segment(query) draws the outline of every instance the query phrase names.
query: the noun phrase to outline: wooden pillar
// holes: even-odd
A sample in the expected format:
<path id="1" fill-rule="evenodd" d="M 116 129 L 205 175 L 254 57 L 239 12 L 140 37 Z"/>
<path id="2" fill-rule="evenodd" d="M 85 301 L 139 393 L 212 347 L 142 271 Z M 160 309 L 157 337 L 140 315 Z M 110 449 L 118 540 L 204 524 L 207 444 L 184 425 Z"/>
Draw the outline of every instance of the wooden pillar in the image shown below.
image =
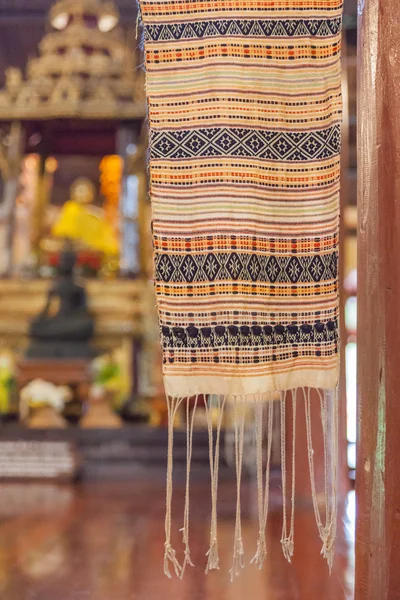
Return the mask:
<path id="1" fill-rule="evenodd" d="M 132 277 L 146 274 L 145 266 L 148 261 L 148 247 L 145 237 L 150 235 L 150 231 L 146 231 L 145 217 L 144 213 L 147 196 L 147 183 L 146 158 L 148 143 L 143 128 L 139 135 L 134 128 L 123 126 L 118 131 L 117 141 L 118 153 L 124 161 L 124 168 L 120 203 L 121 207 L 121 274 Z"/>
<path id="2" fill-rule="evenodd" d="M 4 193 L 2 207 L 2 217 L 6 223 L 6 247 L 0 251 L 7 253 L 4 262 L 4 270 L 0 275 L 11 275 L 13 264 L 13 252 L 12 248 L 14 228 L 14 219 L 15 207 L 18 191 L 19 180 L 23 155 L 23 147 L 25 140 L 25 133 L 20 121 L 13 121 L 10 126 L 8 149 L 6 160 L 6 169 L 4 187 Z"/>
<path id="3" fill-rule="evenodd" d="M 400 22 L 394 0 L 365 0 L 360 3 L 359 41 L 358 134 L 359 202 L 358 333 L 358 401 L 359 416 L 357 482 L 356 583 L 356 600 L 396 600 L 400 598 L 400 370 L 400 64 Z"/>
<path id="4" fill-rule="evenodd" d="M 46 122 L 41 129 L 41 141 L 39 147 L 39 157 L 38 178 L 37 182 L 35 204 L 33 214 L 33 225 L 32 246 L 39 265 L 42 253 L 41 243 L 45 229 L 45 221 L 46 211 L 50 198 L 49 174 L 46 170 L 46 160 L 51 154 L 54 138 L 54 132 L 51 123 Z"/>

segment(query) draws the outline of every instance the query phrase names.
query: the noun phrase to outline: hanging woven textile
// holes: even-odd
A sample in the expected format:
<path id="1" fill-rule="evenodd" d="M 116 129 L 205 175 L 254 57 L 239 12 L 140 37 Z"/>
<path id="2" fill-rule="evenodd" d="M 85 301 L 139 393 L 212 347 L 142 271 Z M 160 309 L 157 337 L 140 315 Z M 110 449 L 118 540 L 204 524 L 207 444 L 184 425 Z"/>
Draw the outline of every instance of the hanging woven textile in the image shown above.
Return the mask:
<path id="1" fill-rule="evenodd" d="M 191 562 L 189 542 L 189 484 L 194 413 L 188 407 L 212 396 L 218 407 L 217 427 L 211 420 L 210 405 L 206 402 L 210 441 L 211 503 L 210 542 L 206 570 L 219 568 L 217 506 L 219 448 L 223 413 L 229 405 L 233 411 L 237 484 L 237 508 L 233 542 L 233 575 L 244 563 L 240 508 L 240 487 L 243 457 L 244 421 L 252 411 L 255 426 L 259 512 L 259 538 L 254 560 L 260 567 L 265 559 L 273 400 L 279 397 L 281 420 L 283 515 L 282 548 L 289 561 L 294 545 L 295 450 L 290 456 L 292 475 L 286 482 L 286 435 L 292 435 L 295 449 L 296 430 L 285 432 L 285 412 L 288 401 L 292 411 L 305 410 L 307 447 L 314 507 L 324 555 L 332 565 L 336 518 L 338 339 L 338 253 L 341 105 L 341 78 L 340 55 L 342 0 L 141 0 L 150 134 L 150 192 L 152 205 L 156 290 L 169 416 L 165 573 L 169 576 L 171 565 L 179 576 Z M 186 407 L 187 440 L 186 502 L 183 518 L 183 561 L 171 544 L 172 461 L 174 416 Z M 320 512 L 315 481 L 310 411 L 320 410 L 325 452 L 325 509 Z"/>

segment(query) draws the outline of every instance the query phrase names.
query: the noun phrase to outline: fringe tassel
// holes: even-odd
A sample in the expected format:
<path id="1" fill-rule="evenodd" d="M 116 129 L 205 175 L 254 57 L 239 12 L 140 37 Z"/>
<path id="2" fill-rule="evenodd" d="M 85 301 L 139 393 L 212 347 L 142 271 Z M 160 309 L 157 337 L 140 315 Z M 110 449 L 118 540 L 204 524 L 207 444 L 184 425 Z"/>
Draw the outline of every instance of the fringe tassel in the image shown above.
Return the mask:
<path id="1" fill-rule="evenodd" d="M 312 496 L 314 511 L 317 525 L 322 544 L 321 553 L 327 561 L 331 573 L 335 549 L 337 510 L 337 472 L 338 450 L 338 390 L 332 391 L 331 410 L 331 433 L 330 437 L 332 442 L 331 457 L 331 478 L 329 478 L 328 456 L 329 452 L 328 441 L 328 392 L 321 393 L 318 389 L 321 407 L 321 416 L 324 444 L 324 472 L 325 494 L 325 524 L 323 524 L 317 498 L 314 465 L 314 453 L 312 441 L 311 424 L 311 416 L 310 389 L 303 388 L 303 392 L 305 403 L 305 410 L 307 437 L 308 457 Z"/>
<path id="2" fill-rule="evenodd" d="M 274 393 L 254 396 L 254 410 L 256 457 L 258 520 L 259 531 L 256 552 L 251 562 L 261 569 L 267 555 L 266 530 L 269 507 L 269 484 L 274 438 L 274 421 L 280 419 L 281 428 L 280 445 L 282 480 L 283 518 L 281 541 L 284 556 L 290 563 L 294 550 L 294 529 L 296 474 L 296 434 L 297 390 L 291 391 L 292 403 L 292 430 L 291 483 L 287 481 L 286 408 L 288 391 L 280 392 L 280 402 L 274 402 Z M 322 518 L 317 495 L 315 475 L 311 419 L 311 389 L 302 387 L 305 410 L 308 461 L 313 505 L 318 530 L 322 543 L 321 553 L 327 561 L 331 572 L 334 557 L 337 515 L 338 424 L 338 390 L 317 390 L 320 405 L 324 451 L 324 477 L 325 513 Z M 181 531 L 184 548 L 184 558 L 182 567 L 177 559 L 176 553 L 171 544 L 171 518 L 173 483 L 173 451 L 174 423 L 177 412 L 184 398 L 168 396 L 167 400 L 168 408 L 168 446 L 165 535 L 164 574 L 171 579 L 171 564 L 177 576 L 182 578 L 187 565 L 193 566 L 190 554 L 189 533 L 190 498 L 190 480 L 193 446 L 193 436 L 195 413 L 198 403 L 197 395 L 191 416 L 189 400 L 186 405 L 186 477 L 184 519 Z M 218 537 L 217 525 L 218 517 L 217 505 L 221 433 L 224 411 L 228 398 L 222 395 L 214 397 L 215 402 L 210 405 L 205 401 L 208 434 L 211 489 L 210 545 L 207 554 L 206 573 L 219 568 Z M 245 424 L 249 412 L 250 400 L 244 396 L 232 396 L 234 425 L 233 430 L 237 493 L 232 567 L 230 573 L 232 581 L 244 566 L 244 549 L 242 535 L 241 508 L 241 482 L 243 466 Z M 214 435 L 213 420 L 213 406 L 217 406 L 218 414 Z M 265 458 L 263 449 L 265 422 L 266 420 L 267 449 Z"/>
<path id="3" fill-rule="evenodd" d="M 266 540 L 266 527 L 268 515 L 269 503 L 269 483 L 271 459 L 272 438 L 273 426 L 273 409 L 274 405 L 272 397 L 268 400 L 267 443 L 267 451 L 265 477 L 265 485 L 263 481 L 263 410 L 264 406 L 262 402 L 256 400 L 255 411 L 256 443 L 257 477 L 258 504 L 259 534 L 256 553 L 250 563 L 255 564 L 261 569 L 266 558 L 267 553 Z"/>
<path id="4" fill-rule="evenodd" d="M 292 390 L 292 464 L 291 468 L 292 476 L 290 526 L 289 535 L 287 531 L 287 484 L 286 477 L 287 473 L 286 464 L 286 392 L 282 392 L 280 401 L 281 417 L 281 461 L 282 483 L 283 507 L 283 521 L 281 543 L 284 556 L 290 564 L 294 551 L 294 522 L 295 500 L 295 478 L 296 474 L 295 467 L 296 435 L 296 411 L 297 401 L 296 390 Z"/>
<path id="5" fill-rule="evenodd" d="M 218 536 L 217 533 L 217 508 L 218 486 L 219 463 L 220 447 L 220 436 L 226 399 L 223 395 L 222 406 L 220 396 L 218 396 L 218 417 L 215 449 L 214 451 L 213 434 L 212 411 L 205 399 L 209 444 L 209 452 L 211 483 L 211 516 L 210 539 L 210 546 L 206 555 L 208 558 L 206 569 L 206 573 L 212 570 L 219 570 Z"/>
<path id="6" fill-rule="evenodd" d="M 240 397 L 239 406 L 240 410 L 238 412 L 238 399 L 235 395 L 233 399 L 234 413 L 235 448 L 236 475 L 237 491 L 236 516 L 232 567 L 230 571 L 232 582 L 235 575 L 239 575 L 240 569 L 244 567 L 244 550 L 242 536 L 241 513 L 241 481 L 243 458 L 244 432 L 245 416 L 243 397 Z"/>
<path id="7" fill-rule="evenodd" d="M 139 28 L 140 24 L 142 21 L 141 14 L 141 10 L 140 3 L 138 0 L 137 5 L 137 13 L 135 25 L 135 38 L 138 42 L 139 32 Z"/>
<path id="8" fill-rule="evenodd" d="M 184 520 L 184 524 L 181 530 L 182 534 L 182 539 L 185 547 L 184 556 L 184 561 L 181 570 L 181 578 L 183 578 L 186 566 L 188 565 L 194 567 L 194 565 L 191 561 L 189 539 L 189 525 L 190 503 L 190 476 L 193 442 L 193 431 L 195 414 L 198 400 L 198 396 L 197 394 L 192 413 L 192 417 L 190 420 L 190 408 L 189 401 L 187 401 L 186 410 L 186 436 L 187 444 L 186 467 L 186 480 L 185 497 Z"/>
<path id="9" fill-rule="evenodd" d="M 164 566 L 164 572 L 167 577 L 171 579 L 170 562 L 174 568 L 176 574 L 179 578 L 182 569 L 176 557 L 176 553 L 171 544 L 171 517 L 172 503 L 173 481 L 173 455 L 174 423 L 176 414 L 179 407 L 182 402 L 183 398 L 167 397 L 168 419 L 168 443 L 167 466 L 166 497 L 165 537 Z"/>
<path id="10" fill-rule="evenodd" d="M 338 492 L 337 482 L 338 472 L 338 458 L 339 426 L 339 390 L 338 387 L 331 392 L 324 391 L 324 400 L 327 404 L 328 408 L 328 424 L 332 423 L 331 432 L 328 431 L 328 437 L 332 442 L 330 472 L 331 470 L 331 491 L 329 495 L 331 500 L 329 518 L 329 529 L 327 533 L 325 548 L 323 553 L 327 560 L 330 571 L 331 573 L 335 551 L 335 546 L 337 531 L 337 514 Z M 331 403 L 328 398 L 330 392 L 331 396 Z"/>

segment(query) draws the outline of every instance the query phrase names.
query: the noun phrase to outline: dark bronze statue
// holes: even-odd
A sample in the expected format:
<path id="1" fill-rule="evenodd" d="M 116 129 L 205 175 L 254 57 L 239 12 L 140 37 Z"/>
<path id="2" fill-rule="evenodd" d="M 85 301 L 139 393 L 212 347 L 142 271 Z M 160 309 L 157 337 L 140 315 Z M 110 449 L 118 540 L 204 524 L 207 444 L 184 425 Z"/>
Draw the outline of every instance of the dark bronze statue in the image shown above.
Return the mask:
<path id="1" fill-rule="evenodd" d="M 76 283 L 74 279 L 74 269 L 76 261 L 76 255 L 71 246 L 66 246 L 61 253 L 57 279 L 49 291 L 46 305 L 41 314 L 32 321 L 30 327 L 30 335 L 31 343 L 25 355 L 29 358 L 89 358 L 95 354 L 89 343 L 94 334 L 94 322 L 88 311 L 86 293 L 84 288 Z M 58 310 L 52 314 L 52 309 L 55 301 L 58 301 Z"/>

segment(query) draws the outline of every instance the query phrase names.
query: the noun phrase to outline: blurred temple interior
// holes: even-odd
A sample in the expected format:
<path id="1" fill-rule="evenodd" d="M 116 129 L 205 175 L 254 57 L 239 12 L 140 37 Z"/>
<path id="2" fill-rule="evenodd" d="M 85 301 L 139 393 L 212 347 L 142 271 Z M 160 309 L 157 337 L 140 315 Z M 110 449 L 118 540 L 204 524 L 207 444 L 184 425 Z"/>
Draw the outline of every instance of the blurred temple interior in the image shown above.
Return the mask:
<path id="1" fill-rule="evenodd" d="M 188 570 L 183 581 L 168 581 L 162 574 L 167 418 L 152 271 L 151 215 L 148 195 L 145 81 L 136 4 L 130 0 L 0 0 L 0 599 L 5 600 L 79 600 L 151 600 L 159 597 L 198 600 L 237 600 L 247 597 L 277 600 L 349 600 L 353 599 L 354 565 L 353 553 L 355 506 L 357 260 L 356 255 L 357 207 L 356 88 L 357 0 L 345 0 L 343 41 L 342 250 L 341 287 L 343 303 L 342 364 L 340 430 L 339 515 L 337 553 L 331 578 L 322 559 L 311 501 L 306 451 L 299 457 L 295 536 L 300 541 L 290 566 L 280 551 L 282 488 L 280 470 L 280 427 L 275 423 L 272 435 L 271 521 L 268 526 L 269 556 L 263 572 L 250 567 L 231 585 L 228 574 L 235 509 L 235 473 L 230 441 L 230 412 L 223 423 L 224 452 L 221 457 L 219 498 L 221 570 L 205 578 L 202 568 Z M 194 424 L 192 506 L 193 562 L 202 566 L 207 548 L 209 509 L 209 445 L 205 410 L 197 410 Z M 247 546 L 257 544 L 256 474 L 251 457 L 246 464 L 242 498 L 244 535 Z M 176 515 L 182 515 L 186 451 L 184 412 L 178 412 L 175 421 Z M 323 450 L 316 454 L 316 475 L 323 473 Z M 213 397 L 203 399 L 213 411 Z M 251 448 L 251 430 L 244 441 Z M 315 447 L 321 449 L 322 440 L 315 439 Z"/>

